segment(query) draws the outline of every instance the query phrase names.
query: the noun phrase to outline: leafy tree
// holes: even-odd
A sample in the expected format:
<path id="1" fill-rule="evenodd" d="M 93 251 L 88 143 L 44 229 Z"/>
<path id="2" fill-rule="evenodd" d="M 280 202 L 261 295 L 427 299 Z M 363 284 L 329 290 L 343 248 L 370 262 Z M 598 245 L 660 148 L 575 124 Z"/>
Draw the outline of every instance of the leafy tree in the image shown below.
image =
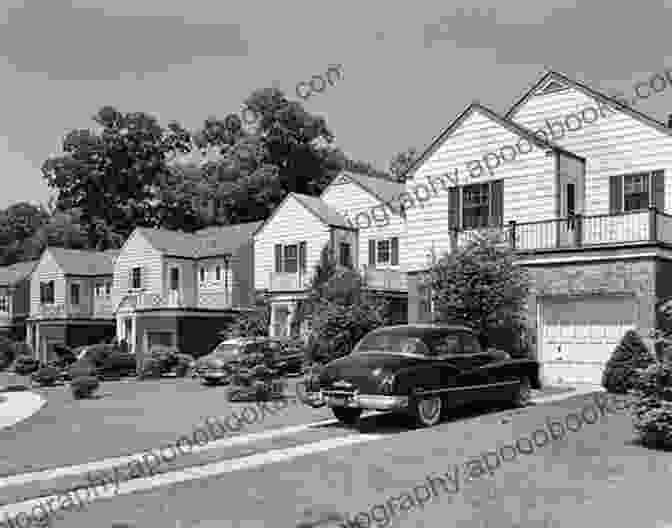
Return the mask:
<path id="1" fill-rule="evenodd" d="M 46 159 L 42 167 L 43 175 L 49 186 L 57 191 L 56 208 L 65 212 L 77 207 L 81 212 L 81 220 L 86 227 L 88 248 L 107 249 L 116 235 L 126 238 L 136 225 L 156 225 L 153 200 L 161 175 L 166 172 L 166 164 L 180 153 L 188 153 L 192 146 L 189 133 L 174 122 L 164 129 L 153 116 L 142 112 L 122 113 L 109 105 L 100 109 L 93 119 L 98 126 L 97 130 L 72 130 L 66 135 L 62 145 L 63 154 Z"/>
<path id="2" fill-rule="evenodd" d="M 416 148 L 411 147 L 395 155 L 390 162 L 389 169 L 392 179 L 401 183 L 406 182 L 407 173 L 411 166 L 416 161 L 420 154 Z"/>
<path id="3" fill-rule="evenodd" d="M 254 306 L 255 310 L 241 313 L 227 330 L 227 334 L 231 337 L 260 337 L 267 336 L 270 324 L 270 317 L 271 313 L 270 304 L 270 298 L 268 294 L 259 291 L 255 297 Z"/>
<path id="4" fill-rule="evenodd" d="M 25 202 L 20 202 L 9 206 L 6 210 L 0 211 L 0 264 L 7 265 L 32 258 L 33 254 L 30 249 L 30 241 L 50 219 L 49 213 L 44 208 Z"/>
<path id="5" fill-rule="evenodd" d="M 431 267 L 423 281 L 431 289 L 435 312 L 435 320 L 442 322 L 458 321 L 470 325 L 481 337 L 483 344 L 494 346 L 503 346 L 510 350 L 518 346 L 517 337 L 526 324 L 526 302 L 530 287 L 530 279 L 525 269 L 517 265 L 513 251 L 503 240 L 500 232 L 488 230 L 475 234 L 471 240 L 455 251 L 445 255 Z M 498 338 L 488 341 L 489 336 Z"/>

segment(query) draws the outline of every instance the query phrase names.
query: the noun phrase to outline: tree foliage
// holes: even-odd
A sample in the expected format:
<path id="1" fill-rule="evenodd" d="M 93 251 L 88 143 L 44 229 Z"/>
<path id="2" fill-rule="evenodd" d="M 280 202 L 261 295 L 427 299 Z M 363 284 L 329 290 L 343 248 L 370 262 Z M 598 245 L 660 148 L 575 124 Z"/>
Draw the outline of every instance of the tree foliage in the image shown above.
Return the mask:
<path id="1" fill-rule="evenodd" d="M 227 329 L 227 333 L 228 337 L 263 337 L 268 335 L 271 315 L 270 298 L 268 294 L 261 292 L 256 294 L 254 302 L 254 310 L 241 313 Z"/>
<path id="2" fill-rule="evenodd" d="M 643 369 L 655 362 L 655 359 L 637 332 L 631 330 L 627 331 L 607 362 L 604 369 L 602 379 L 602 385 L 608 392 L 625 394 L 633 388 L 638 374 L 638 369 Z"/>
<path id="3" fill-rule="evenodd" d="M 415 147 L 411 147 L 397 154 L 390 161 L 389 169 L 392 179 L 401 183 L 405 182 L 407 178 L 407 172 L 420 155 L 418 151 Z"/>
<path id="4" fill-rule="evenodd" d="M 500 232 L 487 230 L 476 234 L 460 248 L 442 257 L 428 272 L 423 283 L 431 288 L 436 321 L 443 322 L 458 321 L 470 325 L 488 344 L 504 346 L 508 348 L 521 346 L 515 339 L 526 325 L 526 302 L 530 287 L 530 280 L 526 270 L 516 264 L 514 252 L 504 241 Z M 487 338 L 496 336 L 500 342 Z M 506 338 L 507 328 L 510 335 Z"/>

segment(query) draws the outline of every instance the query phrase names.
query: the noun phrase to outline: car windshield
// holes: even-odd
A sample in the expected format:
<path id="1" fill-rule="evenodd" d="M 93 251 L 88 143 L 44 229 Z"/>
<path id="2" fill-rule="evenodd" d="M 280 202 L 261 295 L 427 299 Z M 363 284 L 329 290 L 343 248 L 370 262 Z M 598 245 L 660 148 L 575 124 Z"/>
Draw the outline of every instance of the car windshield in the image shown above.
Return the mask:
<path id="1" fill-rule="evenodd" d="M 212 356 L 218 359 L 232 359 L 239 356 L 241 354 L 242 348 L 241 344 L 237 343 L 229 343 L 223 342 L 216 347 L 212 353 Z"/>
<path id="2" fill-rule="evenodd" d="M 374 333 L 364 337 L 357 345 L 353 351 L 353 354 L 368 353 L 380 353 L 400 355 L 429 356 L 430 352 L 428 348 L 420 338 L 396 333 L 384 333 Z"/>

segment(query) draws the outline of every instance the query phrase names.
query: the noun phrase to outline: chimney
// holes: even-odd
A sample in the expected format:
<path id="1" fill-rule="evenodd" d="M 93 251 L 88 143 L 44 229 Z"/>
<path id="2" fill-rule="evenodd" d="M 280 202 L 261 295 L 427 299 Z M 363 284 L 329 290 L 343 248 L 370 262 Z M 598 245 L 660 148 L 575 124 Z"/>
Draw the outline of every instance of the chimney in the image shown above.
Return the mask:
<path id="1" fill-rule="evenodd" d="M 668 114 L 668 119 L 667 126 L 668 128 L 672 128 L 672 114 Z"/>

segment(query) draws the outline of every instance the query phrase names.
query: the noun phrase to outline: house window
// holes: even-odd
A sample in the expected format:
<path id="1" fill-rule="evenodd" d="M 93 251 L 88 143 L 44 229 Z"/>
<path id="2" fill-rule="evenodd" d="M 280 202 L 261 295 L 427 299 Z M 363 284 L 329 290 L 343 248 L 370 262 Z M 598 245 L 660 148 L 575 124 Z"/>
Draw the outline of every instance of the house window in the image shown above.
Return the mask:
<path id="1" fill-rule="evenodd" d="M 284 246 L 284 258 L 283 271 L 290 273 L 296 273 L 298 270 L 298 246 L 295 244 Z"/>
<path id="2" fill-rule="evenodd" d="M 132 289 L 140 289 L 141 287 L 141 268 L 139 267 L 134 267 L 132 270 L 132 279 L 131 283 L 132 285 Z"/>
<path id="3" fill-rule="evenodd" d="M 649 205 L 649 173 L 637 174 L 627 175 L 623 177 L 624 211 L 631 211 L 647 209 Z"/>
<path id="4" fill-rule="evenodd" d="M 205 283 L 206 279 L 206 271 L 205 267 L 201 267 L 199 271 L 199 280 L 201 283 Z"/>
<path id="5" fill-rule="evenodd" d="M 98 283 L 98 284 L 95 285 L 95 296 L 98 297 L 102 297 L 103 295 L 103 284 Z"/>
<path id="6" fill-rule="evenodd" d="M 352 267 L 351 252 L 351 245 L 348 243 L 340 243 L 340 249 L 339 254 L 340 260 L 340 264 L 345 267 Z"/>
<path id="7" fill-rule="evenodd" d="M 71 304 L 74 305 L 79 305 L 80 303 L 80 284 L 70 284 L 70 296 Z"/>
<path id="8" fill-rule="evenodd" d="M 179 268 L 171 268 L 170 273 L 170 290 L 175 291 L 179 290 Z"/>
<path id="9" fill-rule="evenodd" d="M 0 312 L 9 312 L 9 301 L 8 297 L 3 295 L 4 296 L 0 296 Z"/>
<path id="10" fill-rule="evenodd" d="M 399 243 L 398 237 L 393 237 L 388 239 L 373 240 L 369 240 L 369 265 L 374 267 L 378 265 L 390 265 L 394 266 L 398 265 Z"/>
<path id="11" fill-rule="evenodd" d="M 40 300 L 41 304 L 54 304 L 54 281 L 50 281 L 46 282 L 40 282 Z"/>
<path id="12" fill-rule="evenodd" d="M 473 229 L 487 227 L 489 220 L 490 199 L 489 186 L 486 182 L 485 184 L 477 184 L 465 186 L 463 190 L 463 225 L 465 229 Z"/>
<path id="13" fill-rule="evenodd" d="M 105 285 L 105 296 L 109 298 L 111 295 L 111 290 L 112 284 L 109 282 L 108 281 Z"/>
<path id="14" fill-rule="evenodd" d="M 215 269 L 215 279 L 216 281 L 220 281 L 221 279 L 221 268 L 218 264 Z"/>

